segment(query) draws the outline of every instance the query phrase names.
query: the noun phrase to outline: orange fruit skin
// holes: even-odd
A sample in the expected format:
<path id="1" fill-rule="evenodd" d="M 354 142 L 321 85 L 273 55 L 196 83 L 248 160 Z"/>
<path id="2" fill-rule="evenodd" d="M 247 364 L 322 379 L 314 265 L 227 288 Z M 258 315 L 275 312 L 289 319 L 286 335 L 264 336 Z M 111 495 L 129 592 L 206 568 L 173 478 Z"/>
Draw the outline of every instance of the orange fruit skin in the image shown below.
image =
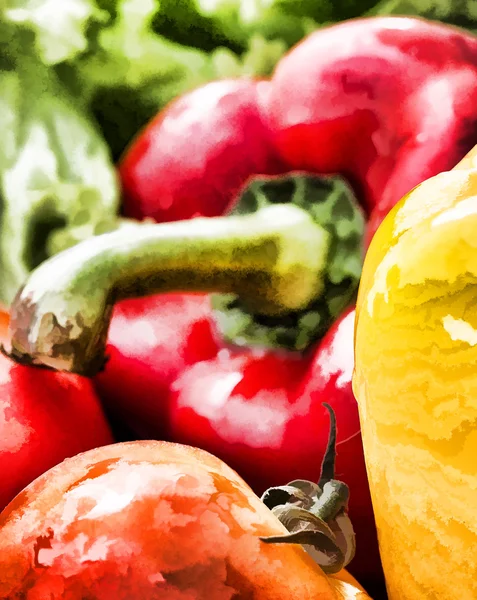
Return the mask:
<path id="1" fill-rule="evenodd" d="M 295 598 L 302 600 L 364 600 L 369 597 L 357 586 L 326 576 L 299 545 L 267 545 L 258 537 L 285 532 L 283 526 L 237 474 L 220 460 L 200 449 L 164 442 L 139 441 L 111 445 L 83 453 L 60 464 L 37 479 L 11 502 L 0 516 L 0 554 L 2 561 L 0 596 L 3 600 L 61 600 L 87 598 L 93 600 L 288 600 Z M 351 577 L 343 573 L 345 579 L 353 581 Z"/>
<path id="2" fill-rule="evenodd" d="M 4 343 L 8 337 L 9 318 L 9 314 L 0 303 L 0 342 Z"/>

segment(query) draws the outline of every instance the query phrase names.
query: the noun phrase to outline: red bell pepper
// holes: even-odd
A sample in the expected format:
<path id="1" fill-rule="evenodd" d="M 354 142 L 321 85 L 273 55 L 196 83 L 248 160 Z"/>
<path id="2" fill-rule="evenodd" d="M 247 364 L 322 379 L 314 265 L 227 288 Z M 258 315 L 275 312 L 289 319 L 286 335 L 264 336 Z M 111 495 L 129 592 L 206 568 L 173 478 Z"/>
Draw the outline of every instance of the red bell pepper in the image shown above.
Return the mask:
<path id="1" fill-rule="evenodd" d="M 120 164 L 125 214 L 137 218 L 151 217 L 160 222 L 188 218 L 198 215 L 213 216 L 221 214 L 233 204 L 237 193 L 252 175 L 305 171 L 317 174 L 340 173 L 350 181 L 371 219 L 368 233 L 369 237 L 393 205 L 406 193 L 427 178 L 452 167 L 476 144 L 477 38 L 469 33 L 450 26 L 415 18 L 401 17 L 380 17 L 351 20 L 319 30 L 306 38 L 280 60 L 270 81 L 226 81 L 211 83 L 175 101 L 152 121 L 132 144 Z"/>
<path id="2" fill-rule="evenodd" d="M 122 160 L 119 169 L 123 192 L 123 210 L 127 216 L 139 219 L 150 217 L 160 222 L 179 220 L 199 216 L 215 216 L 223 214 L 249 177 L 258 174 L 280 174 L 288 170 L 273 148 L 271 133 L 262 120 L 257 95 L 257 81 L 244 79 L 212 82 L 178 99 L 156 117 L 137 138 Z"/>
<path id="3" fill-rule="evenodd" d="M 113 443 L 113 438 L 92 383 L 87 379 L 69 374 L 36 369 L 16 364 L 5 356 L 0 355 L 0 472 L 2 476 L 0 488 L 0 512 L 20 492 L 37 477 L 64 460 L 79 453 Z M 7 334 L 8 316 L 0 311 L 0 340 L 5 343 Z"/>

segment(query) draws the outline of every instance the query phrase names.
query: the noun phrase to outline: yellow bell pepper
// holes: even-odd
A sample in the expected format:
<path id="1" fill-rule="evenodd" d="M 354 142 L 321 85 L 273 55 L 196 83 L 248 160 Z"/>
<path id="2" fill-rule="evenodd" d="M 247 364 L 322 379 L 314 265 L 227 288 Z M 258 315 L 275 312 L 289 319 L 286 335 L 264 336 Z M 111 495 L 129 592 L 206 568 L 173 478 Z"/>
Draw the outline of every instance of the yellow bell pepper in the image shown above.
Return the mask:
<path id="1" fill-rule="evenodd" d="M 474 149 L 458 166 L 424 182 L 409 193 L 389 214 L 375 236 L 367 253 L 360 287 L 356 317 L 354 391 L 358 400 L 366 459 L 379 535 L 379 540 L 390 600 L 477 600 L 477 149 Z"/>

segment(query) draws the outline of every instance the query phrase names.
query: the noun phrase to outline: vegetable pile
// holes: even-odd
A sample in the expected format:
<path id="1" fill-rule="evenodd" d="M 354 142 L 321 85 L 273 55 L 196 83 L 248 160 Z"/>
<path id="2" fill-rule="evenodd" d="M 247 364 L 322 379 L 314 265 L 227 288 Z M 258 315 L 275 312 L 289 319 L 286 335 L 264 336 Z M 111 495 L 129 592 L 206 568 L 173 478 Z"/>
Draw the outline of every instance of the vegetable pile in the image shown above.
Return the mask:
<path id="1" fill-rule="evenodd" d="M 445 382 L 431 383 L 421 373 L 430 369 L 422 356 L 435 342 L 412 342 L 437 309 L 454 341 L 471 343 L 462 326 L 473 266 L 450 272 L 451 251 L 469 250 L 464 228 L 444 238 L 452 249 L 441 249 L 428 219 L 471 196 L 475 154 L 458 163 L 477 144 L 477 44 L 472 3 L 332 2 L 163 0 L 8 0 L 0 8 L 0 95 L 3 142 L 0 157 L 0 301 L 5 305 L 1 326 L 0 470 L 7 475 L 0 496 L 0 524 L 1 598 L 17 600 L 30 593 L 55 598 L 224 598 L 368 598 L 360 584 L 377 600 L 385 599 L 382 555 L 390 597 L 419 600 L 426 589 L 453 600 L 426 568 L 414 568 L 415 538 L 395 533 L 431 510 L 444 453 L 443 439 L 454 439 L 467 417 L 444 424 L 457 407 Z M 421 458 L 423 495 L 413 503 L 405 487 L 412 476 L 413 459 L 394 452 L 399 438 Z M 449 491 L 449 505 L 426 530 L 446 572 L 442 523 L 448 523 L 458 497 Z M 427 412 L 444 417 L 440 426 L 423 426 L 422 390 L 430 407 L 434 392 L 440 403 Z M 450 290 L 457 312 L 445 314 L 439 304 L 449 280 L 461 282 Z M 357 316 L 355 396 L 353 390 L 355 312 Z M 398 391 L 404 402 L 399 410 L 387 400 Z M 457 546 L 462 534 L 449 530 L 445 535 Z M 459 357 L 455 373 L 466 373 Z M 383 295 L 376 315 L 370 308 Z"/>
<path id="2" fill-rule="evenodd" d="M 410 3 L 403 0 L 343 0 L 330 2 L 319 0 L 253 0 L 242 4 L 241 0 L 161 0 L 5 0 L 0 9 L 0 101 L 2 106 L 0 127 L 5 133 L 0 156 L 1 236 L 0 302 L 8 304 L 28 273 L 45 258 L 77 241 L 109 229 L 120 204 L 120 189 L 114 170 L 114 163 L 137 132 L 174 98 L 208 81 L 242 77 L 269 76 L 278 61 L 290 47 L 316 28 L 338 21 L 368 14 L 414 14 L 471 28 L 476 28 L 477 17 L 471 1 L 429 0 Z"/>

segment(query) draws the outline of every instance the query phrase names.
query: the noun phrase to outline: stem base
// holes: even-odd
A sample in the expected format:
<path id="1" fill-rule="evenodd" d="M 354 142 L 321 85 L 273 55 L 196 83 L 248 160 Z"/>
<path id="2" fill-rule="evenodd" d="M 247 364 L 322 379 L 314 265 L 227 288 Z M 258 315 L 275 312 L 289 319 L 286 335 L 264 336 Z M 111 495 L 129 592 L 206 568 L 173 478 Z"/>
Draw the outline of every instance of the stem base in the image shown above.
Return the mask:
<path id="1" fill-rule="evenodd" d="M 364 215 L 349 185 L 338 177 L 320 177 L 298 174 L 284 176 L 256 178 L 243 192 L 232 214 L 243 215 L 256 212 L 267 206 L 279 204 L 293 204 L 304 210 L 322 227 L 328 232 L 331 240 L 327 263 L 322 283 L 322 291 L 307 307 L 289 311 L 276 316 L 251 309 L 238 294 L 213 294 L 212 302 L 219 331 L 227 342 L 240 346 L 256 346 L 301 351 L 323 336 L 338 317 L 356 298 L 364 255 L 363 241 L 365 225 Z"/>

